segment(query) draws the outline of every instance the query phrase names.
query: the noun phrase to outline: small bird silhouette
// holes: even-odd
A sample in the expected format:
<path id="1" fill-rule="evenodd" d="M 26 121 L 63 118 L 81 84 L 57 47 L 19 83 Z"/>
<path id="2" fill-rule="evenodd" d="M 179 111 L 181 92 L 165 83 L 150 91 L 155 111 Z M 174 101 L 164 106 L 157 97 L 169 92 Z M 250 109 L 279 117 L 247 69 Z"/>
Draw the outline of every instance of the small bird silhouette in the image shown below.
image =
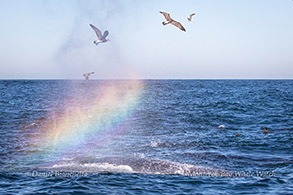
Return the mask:
<path id="1" fill-rule="evenodd" d="M 100 43 L 104 43 L 108 41 L 110 41 L 110 39 L 106 39 L 106 38 L 109 34 L 110 33 L 106 30 L 103 34 L 103 36 L 100 30 L 96 27 L 94 25 L 90 24 L 90 25 L 95 32 L 98 38 L 98 40 L 95 40 L 93 43 L 97 45 Z"/>
<path id="2" fill-rule="evenodd" d="M 84 76 L 86 80 L 88 80 L 90 75 L 95 73 L 93 72 L 89 72 L 91 73 L 84 73 L 83 76 Z"/>
<path id="3" fill-rule="evenodd" d="M 179 28 L 180 30 L 185 31 L 186 31 L 182 24 L 176 21 L 171 18 L 169 13 L 164 12 L 160 11 L 161 14 L 163 14 L 166 20 L 167 21 L 162 22 L 163 25 L 166 25 L 170 23 Z"/>
<path id="4" fill-rule="evenodd" d="M 192 15 L 191 13 L 187 19 L 188 21 L 192 22 L 193 21 L 193 17 L 195 14 L 196 13 L 192 13 Z"/>

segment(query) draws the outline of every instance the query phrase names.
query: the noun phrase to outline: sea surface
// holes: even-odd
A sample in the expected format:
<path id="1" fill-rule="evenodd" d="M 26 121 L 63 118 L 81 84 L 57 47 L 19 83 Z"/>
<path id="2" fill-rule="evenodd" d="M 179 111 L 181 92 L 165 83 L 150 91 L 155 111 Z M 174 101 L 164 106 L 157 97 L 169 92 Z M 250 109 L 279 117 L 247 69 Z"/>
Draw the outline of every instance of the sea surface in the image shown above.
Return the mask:
<path id="1" fill-rule="evenodd" d="M 84 80 L 0 80 L 0 194 L 293 194 L 293 80 Z M 268 128 L 268 133 L 263 132 L 264 127 Z"/>

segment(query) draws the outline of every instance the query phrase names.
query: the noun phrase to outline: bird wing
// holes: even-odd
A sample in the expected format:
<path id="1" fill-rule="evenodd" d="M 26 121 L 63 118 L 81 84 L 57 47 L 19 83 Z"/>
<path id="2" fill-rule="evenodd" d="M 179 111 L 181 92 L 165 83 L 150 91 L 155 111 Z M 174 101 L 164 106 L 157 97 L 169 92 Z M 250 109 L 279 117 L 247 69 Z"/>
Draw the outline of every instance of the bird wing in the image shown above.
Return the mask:
<path id="1" fill-rule="evenodd" d="M 102 38 L 100 39 L 104 40 L 109 34 L 110 33 L 106 30 L 103 34 Z"/>
<path id="2" fill-rule="evenodd" d="M 172 20 L 171 24 L 172 24 L 177 27 L 183 31 L 186 31 L 182 24 L 176 21 Z"/>
<path id="3" fill-rule="evenodd" d="M 189 18 L 192 19 L 192 18 L 195 14 L 196 13 L 191 13 L 193 14 L 190 14 Z"/>
<path id="4" fill-rule="evenodd" d="M 90 24 L 90 25 L 95 32 L 98 38 L 101 39 L 102 38 L 102 34 L 100 30 L 96 27 L 94 25 Z"/>
<path id="5" fill-rule="evenodd" d="M 164 12 L 160 11 L 161 15 L 162 13 L 168 22 L 169 21 L 173 19 L 171 18 L 169 13 Z"/>

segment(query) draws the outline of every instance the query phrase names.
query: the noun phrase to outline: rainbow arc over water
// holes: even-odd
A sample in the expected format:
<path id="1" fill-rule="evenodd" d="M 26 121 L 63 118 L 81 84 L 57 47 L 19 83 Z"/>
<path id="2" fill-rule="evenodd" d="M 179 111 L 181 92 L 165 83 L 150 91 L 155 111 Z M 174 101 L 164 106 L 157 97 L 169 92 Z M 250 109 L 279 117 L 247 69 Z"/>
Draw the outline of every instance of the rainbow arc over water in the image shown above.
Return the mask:
<path id="1" fill-rule="evenodd" d="M 90 153 L 98 147 L 113 139 L 118 135 L 127 132 L 131 123 L 131 117 L 134 113 L 136 108 L 139 104 L 142 92 L 144 86 L 142 81 L 138 80 L 131 80 L 127 81 L 115 81 L 103 84 L 97 87 L 93 87 L 89 90 L 76 90 L 73 97 L 65 101 L 64 109 L 59 114 L 51 113 L 37 137 L 40 143 L 39 147 L 42 152 L 52 156 L 66 156 L 70 154 L 81 155 Z M 91 85 L 89 81 L 86 85 Z"/>

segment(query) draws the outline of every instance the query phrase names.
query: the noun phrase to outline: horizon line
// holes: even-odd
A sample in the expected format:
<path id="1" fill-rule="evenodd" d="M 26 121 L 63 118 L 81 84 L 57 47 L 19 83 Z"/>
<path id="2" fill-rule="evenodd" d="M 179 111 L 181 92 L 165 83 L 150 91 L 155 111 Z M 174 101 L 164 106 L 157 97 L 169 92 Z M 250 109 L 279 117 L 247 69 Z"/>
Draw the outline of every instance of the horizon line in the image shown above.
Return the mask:
<path id="1" fill-rule="evenodd" d="M 293 80 L 293 78 L 102 78 L 98 79 L 90 79 L 86 81 L 95 80 L 135 80 Z M 1 82 L 3 80 L 78 80 L 85 80 L 85 79 L 63 78 L 0 78 Z"/>

